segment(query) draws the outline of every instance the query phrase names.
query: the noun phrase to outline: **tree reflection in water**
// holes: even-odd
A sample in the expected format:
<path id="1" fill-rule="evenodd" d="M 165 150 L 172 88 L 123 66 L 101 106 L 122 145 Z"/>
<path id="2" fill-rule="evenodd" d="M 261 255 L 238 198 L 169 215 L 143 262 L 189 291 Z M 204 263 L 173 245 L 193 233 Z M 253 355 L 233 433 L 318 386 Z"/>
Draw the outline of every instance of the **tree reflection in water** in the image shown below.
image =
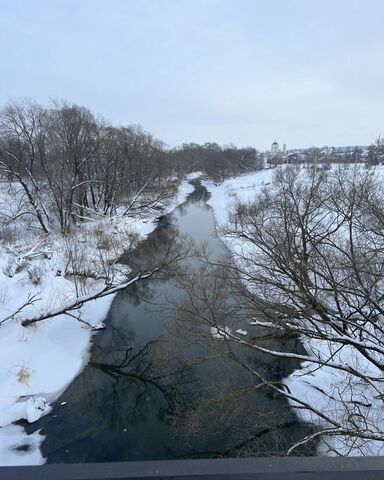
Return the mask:
<path id="1" fill-rule="evenodd" d="M 279 381 L 295 369 L 296 364 L 242 349 L 228 341 L 213 339 L 207 319 L 232 328 L 243 328 L 249 311 L 231 292 L 231 279 L 222 271 L 207 265 L 195 252 L 203 243 L 205 254 L 211 259 L 218 259 L 228 253 L 217 236 L 212 211 L 206 203 L 207 191 L 196 183 L 196 188 L 187 201 L 170 215 L 162 218 L 156 230 L 132 252 L 128 252 L 121 260 L 136 270 L 148 269 L 161 263 L 165 266 L 156 277 L 136 283 L 116 296 L 106 319 L 107 329 L 94 335 L 88 364 L 57 401 L 51 413 L 34 424 L 25 426 L 29 432 L 40 429 L 45 438 L 41 449 L 49 463 L 163 459 L 172 458 L 283 454 L 292 443 L 309 431 L 305 425 L 300 424 L 284 399 L 270 393 L 268 389 L 259 385 L 236 358 L 248 365 L 257 365 L 271 381 Z M 266 339 L 265 342 L 292 349 L 292 341 L 299 350 L 301 345 L 294 339 Z M 312 444 L 306 452 L 297 450 L 297 454 L 315 452 Z"/>

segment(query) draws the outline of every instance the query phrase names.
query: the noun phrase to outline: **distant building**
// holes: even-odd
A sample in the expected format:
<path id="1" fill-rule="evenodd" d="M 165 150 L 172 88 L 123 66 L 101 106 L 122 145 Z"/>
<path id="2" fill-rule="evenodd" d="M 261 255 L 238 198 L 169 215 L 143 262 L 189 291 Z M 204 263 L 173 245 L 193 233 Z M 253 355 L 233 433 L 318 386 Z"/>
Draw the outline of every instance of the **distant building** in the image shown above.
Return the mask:
<path id="1" fill-rule="evenodd" d="M 279 145 L 276 140 L 272 143 L 271 148 L 271 156 L 277 155 L 280 150 Z"/>
<path id="2" fill-rule="evenodd" d="M 296 164 L 303 163 L 305 159 L 304 155 L 302 155 L 298 152 L 290 152 L 292 153 L 288 153 L 284 158 L 284 163 L 291 164 Z"/>
<path id="3" fill-rule="evenodd" d="M 276 140 L 272 143 L 269 155 L 268 163 L 275 165 L 284 163 L 284 159 L 287 152 L 286 145 L 285 143 L 281 149 L 280 147 Z"/>
<path id="4" fill-rule="evenodd" d="M 324 163 L 353 163 L 366 162 L 371 147 L 363 146 L 349 146 L 335 147 L 324 146 L 320 148 L 313 146 L 308 148 L 294 149 L 287 150 L 286 145 L 281 148 L 276 140 L 272 144 L 270 150 L 265 151 L 263 155 L 266 166 L 273 166 L 285 164 Z M 384 164 L 384 153 L 381 162 Z"/>

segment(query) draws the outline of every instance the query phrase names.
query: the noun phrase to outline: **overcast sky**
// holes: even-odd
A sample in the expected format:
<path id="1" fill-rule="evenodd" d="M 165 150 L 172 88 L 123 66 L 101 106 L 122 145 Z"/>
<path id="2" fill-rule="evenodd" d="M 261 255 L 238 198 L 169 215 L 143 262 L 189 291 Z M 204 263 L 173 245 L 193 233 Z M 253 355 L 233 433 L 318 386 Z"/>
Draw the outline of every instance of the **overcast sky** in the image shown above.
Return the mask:
<path id="1" fill-rule="evenodd" d="M 384 129 L 384 0 L 66 0 L 0 0 L 0 105 L 25 96 L 46 104 L 50 98 L 64 99 L 87 106 L 114 124 L 137 123 L 172 146 L 184 142 L 213 141 L 266 148 L 276 139 L 290 148 L 317 145 L 369 145 Z"/>

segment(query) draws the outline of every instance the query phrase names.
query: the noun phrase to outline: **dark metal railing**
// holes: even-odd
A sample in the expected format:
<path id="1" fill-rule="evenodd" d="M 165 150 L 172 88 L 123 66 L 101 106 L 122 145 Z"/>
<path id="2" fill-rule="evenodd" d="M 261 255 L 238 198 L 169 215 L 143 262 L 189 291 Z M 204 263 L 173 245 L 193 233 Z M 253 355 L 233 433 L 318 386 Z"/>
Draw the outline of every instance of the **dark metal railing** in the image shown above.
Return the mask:
<path id="1" fill-rule="evenodd" d="M 37 466 L 7 467 L 0 467 L 0 480 L 132 480 L 136 479 L 181 480 L 316 480 L 384 480 L 384 457 L 335 458 L 323 457 L 290 457 L 286 458 L 219 459 L 131 462 L 79 464 L 56 464 Z"/>

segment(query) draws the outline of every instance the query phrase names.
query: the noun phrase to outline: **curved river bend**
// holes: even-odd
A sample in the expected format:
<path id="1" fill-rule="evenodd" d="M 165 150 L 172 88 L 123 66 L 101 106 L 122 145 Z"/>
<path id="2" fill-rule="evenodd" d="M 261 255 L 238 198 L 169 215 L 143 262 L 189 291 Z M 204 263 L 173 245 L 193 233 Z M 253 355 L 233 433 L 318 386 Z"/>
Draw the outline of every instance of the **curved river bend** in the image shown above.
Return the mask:
<path id="1" fill-rule="evenodd" d="M 159 277 L 140 282 L 116 296 L 105 321 L 107 328 L 93 336 L 90 361 L 54 405 L 51 413 L 32 425 L 23 424 L 28 433 L 38 430 L 45 436 L 41 449 L 48 463 L 70 463 L 193 458 L 281 455 L 294 443 L 310 431 L 308 426 L 299 422 L 285 399 L 264 388 L 255 388 L 257 380 L 231 358 L 231 353 L 237 355 L 243 363 L 256 367 L 268 380 L 279 381 L 299 366 L 296 362 L 275 358 L 245 349 L 240 350 L 223 339 L 215 339 L 203 319 L 217 315 L 220 320 L 247 331 L 249 336 L 257 335 L 257 327 L 251 327 L 243 315 L 236 319 L 237 299 L 225 292 L 223 280 L 217 272 L 207 272 L 201 259 L 185 256 L 190 249 L 203 246 L 205 254 L 211 261 L 229 254 L 216 233 L 213 211 L 206 203 L 209 193 L 196 181 L 195 190 L 182 205 L 160 220 L 156 230 L 125 259 L 134 269 L 158 264 L 159 259 L 180 257 Z M 263 345 L 277 349 L 287 348 L 302 352 L 302 346 L 295 338 L 273 339 L 263 339 Z M 308 445 L 304 450 L 297 449 L 297 455 L 314 455 L 316 445 Z M 214 307 L 219 305 L 222 312 L 216 312 Z"/>

